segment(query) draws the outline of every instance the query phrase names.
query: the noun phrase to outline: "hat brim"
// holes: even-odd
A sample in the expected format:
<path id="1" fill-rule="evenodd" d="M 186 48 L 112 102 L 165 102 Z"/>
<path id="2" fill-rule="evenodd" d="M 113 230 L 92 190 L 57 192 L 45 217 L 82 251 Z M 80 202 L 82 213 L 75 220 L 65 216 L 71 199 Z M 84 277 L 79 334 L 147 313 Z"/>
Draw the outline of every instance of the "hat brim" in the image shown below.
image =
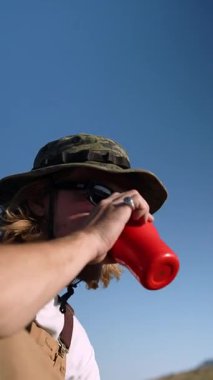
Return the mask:
<path id="1" fill-rule="evenodd" d="M 63 171 L 67 172 L 71 169 L 83 168 L 87 169 L 88 178 L 93 179 L 97 179 L 103 177 L 118 185 L 124 190 L 135 189 L 145 198 L 150 207 L 150 212 L 153 213 L 157 211 L 164 203 L 167 197 L 167 192 L 164 186 L 157 176 L 151 172 L 141 169 L 124 169 L 112 164 L 105 164 L 89 161 L 91 162 L 79 163 L 70 163 L 51 166 L 9 176 L 6 177 L 0 180 L 0 205 L 4 206 L 10 201 L 21 188 L 35 181 Z"/>

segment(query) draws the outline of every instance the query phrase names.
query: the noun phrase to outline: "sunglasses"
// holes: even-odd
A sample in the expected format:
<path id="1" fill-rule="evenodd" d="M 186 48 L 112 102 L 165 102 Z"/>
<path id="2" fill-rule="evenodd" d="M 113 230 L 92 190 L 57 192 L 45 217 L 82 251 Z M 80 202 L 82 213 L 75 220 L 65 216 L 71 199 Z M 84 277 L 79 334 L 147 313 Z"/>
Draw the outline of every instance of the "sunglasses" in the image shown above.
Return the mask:
<path id="1" fill-rule="evenodd" d="M 113 191 L 104 185 L 98 184 L 99 183 L 88 182 L 84 183 L 72 182 L 62 181 L 60 182 L 55 184 L 55 188 L 62 190 L 77 190 L 81 191 L 85 193 L 86 197 L 93 205 L 97 205 L 104 199 L 108 198 L 113 192 Z"/>

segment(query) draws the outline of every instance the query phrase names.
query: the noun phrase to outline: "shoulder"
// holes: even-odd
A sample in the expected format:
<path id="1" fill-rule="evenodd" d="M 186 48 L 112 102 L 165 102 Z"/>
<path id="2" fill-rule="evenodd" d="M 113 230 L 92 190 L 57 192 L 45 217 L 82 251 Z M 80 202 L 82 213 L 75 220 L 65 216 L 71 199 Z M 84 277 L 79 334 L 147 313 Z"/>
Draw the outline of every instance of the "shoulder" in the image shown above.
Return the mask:
<path id="1" fill-rule="evenodd" d="M 94 349 L 84 328 L 80 322 L 74 314 L 73 325 L 73 334 L 72 338 L 71 345 L 67 358 L 67 372 L 75 378 L 73 379 L 78 378 L 90 380 L 99 380 L 100 378 L 99 371 L 95 357 Z"/>
<path id="2" fill-rule="evenodd" d="M 57 297 L 49 302 L 37 313 L 36 318 L 35 318 L 37 323 L 43 328 L 49 332 L 53 337 L 57 339 L 59 335 L 63 328 L 64 322 L 64 316 L 59 310 L 59 306 Z"/>
<path id="3" fill-rule="evenodd" d="M 84 380 L 100 380 L 99 371 L 95 356 L 94 350 L 87 333 L 81 323 L 78 319 L 74 313 L 73 318 L 73 327 L 71 345 L 69 351 L 67 355 L 66 374 L 66 380 L 72 379 L 75 380 L 79 379 Z M 57 299 L 50 302 L 41 309 L 36 316 L 36 320 L 38 324 L 46 330 L 56 339 L 57 339 L 59 335 L 63 328 L 64 322 L 64 315 L 60 312 L 59 307 L 60 306 Z"/>
<path id="4" fill-rule="evenodd" d="M 89 339 L 88 335 L 86 331 L 76 316 L 74 314 L 73 321 L 73 333 L 71 345 L 70 350 L 71 354 L 80 360 L 80 354 L 84 353 L 84 358 L 82 355 L 82 360 L 88 360 L 88 358 L 94 356 L 94 350 L 92 345 Z"/>

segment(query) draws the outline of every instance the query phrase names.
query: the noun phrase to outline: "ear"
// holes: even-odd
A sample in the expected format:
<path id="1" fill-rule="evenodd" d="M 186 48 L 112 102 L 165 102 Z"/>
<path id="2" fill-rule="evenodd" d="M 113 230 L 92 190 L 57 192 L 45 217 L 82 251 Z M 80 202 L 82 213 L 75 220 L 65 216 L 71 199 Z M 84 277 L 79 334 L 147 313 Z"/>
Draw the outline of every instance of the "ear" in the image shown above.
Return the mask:
<path id="1" fill-rule="evenodd" d="M 29 199 L 28 202 L 29 207 L 33 213 L 37 216 L 41 217 L 45 215 L 47 207 L 47 199 L 43 198 L 39 199 L 37 199 L 35 200 Z"/>

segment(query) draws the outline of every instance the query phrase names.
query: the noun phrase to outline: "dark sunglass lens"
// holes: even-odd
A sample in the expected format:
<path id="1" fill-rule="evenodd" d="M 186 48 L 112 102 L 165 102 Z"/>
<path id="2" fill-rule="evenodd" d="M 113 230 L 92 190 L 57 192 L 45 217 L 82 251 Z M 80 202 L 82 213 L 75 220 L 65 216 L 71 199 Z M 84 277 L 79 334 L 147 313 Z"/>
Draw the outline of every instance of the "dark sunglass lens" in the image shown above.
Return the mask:
<path id="1" fill-rule="evenodd" d="M 112 194 L 112 191 L 106 187 L 101 185 L 94 185 L 91 189 L 90 187 L 89 195 L 89 199 L 92 203 L 96 205 L 102 201 L 102 200 L 107 198 L 108 197 Z"/>

